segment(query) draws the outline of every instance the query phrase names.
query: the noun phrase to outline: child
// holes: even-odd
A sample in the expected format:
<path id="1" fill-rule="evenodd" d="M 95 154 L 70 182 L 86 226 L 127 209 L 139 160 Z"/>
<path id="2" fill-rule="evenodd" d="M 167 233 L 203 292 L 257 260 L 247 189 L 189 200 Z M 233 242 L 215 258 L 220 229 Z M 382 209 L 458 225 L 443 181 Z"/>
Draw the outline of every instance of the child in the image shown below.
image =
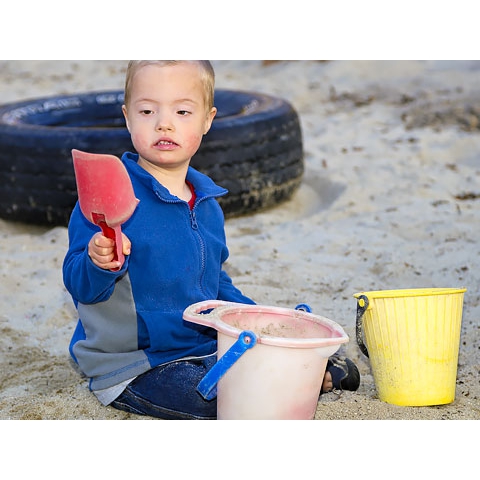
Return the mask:
<path id="1" fill-rule="evenodd" d="M 199 148 L 202 138 L 209 130 L 216 113 L 214 105 L 214 71 L 209 61 L 133 61 L 128 64 L 125 87 L 125 103 L 122 108 L 136 153 L 125 152 L 121 159 L 130 176 L 136 196 L 140 201 L 132 217 L 122 227 L 125 262 L 113 261 L 113 241 L 105 237 L 82 215 L 78 203 L 73 210 L 69 225 L 69 247 L 63 266 L 64 283 L 72 296 L 80 317 L 70 345 L 70 353 L 90 381 L 90 388 L 101 403 L 125 411 L 166 419 L 216 419 L 216 400 L 206 401 L 196 390 L 196 386 L 216 360 L 216 330 L 182 320 L 185 307 L 203 300 L 216 299 L 251 304 L 255 303 L 237 289 L 222 267 L 228 256 L 224 228 L 224 217 L 216 198 L 228 193 L 209 178 L 189 166 L 191 158 Z M 358 370 L 350 360 L 332 357 L 325 375 L 322 392 L 337 388 L 357 390 L 359 382 Z"/>

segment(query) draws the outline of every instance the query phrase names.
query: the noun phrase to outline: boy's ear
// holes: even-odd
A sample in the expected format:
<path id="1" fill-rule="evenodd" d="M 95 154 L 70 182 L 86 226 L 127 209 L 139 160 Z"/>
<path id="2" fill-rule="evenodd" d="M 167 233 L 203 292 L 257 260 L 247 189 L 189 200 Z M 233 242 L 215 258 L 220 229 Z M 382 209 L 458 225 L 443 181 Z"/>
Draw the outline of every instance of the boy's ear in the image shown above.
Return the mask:
<path id="1" fill-rule="evenodd" d="M 217 112 L 217 108 L 216 107 L 212 107 L 210 111 L 208 112 L 206 120 L 205 125 L 204 135 L 207 134 L 211 127 L 211 125 L 215 116 Z"/>
<path id="2" fill-rule="evenodd" d="M 130 131 L 129 127 L 127 114 L 127 110 L 125 105 L 122 105 L 122 112 L 124 116 L 126 124 L 127 130 Z"/>

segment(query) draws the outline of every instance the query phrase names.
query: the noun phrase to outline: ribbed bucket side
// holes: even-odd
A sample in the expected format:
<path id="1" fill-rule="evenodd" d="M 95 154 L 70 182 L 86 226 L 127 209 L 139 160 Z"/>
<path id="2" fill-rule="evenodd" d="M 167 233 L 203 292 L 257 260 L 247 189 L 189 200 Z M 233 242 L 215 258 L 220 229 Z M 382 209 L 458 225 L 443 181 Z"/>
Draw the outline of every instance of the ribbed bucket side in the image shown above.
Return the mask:
<path id="1" fill-rule="evenodd" d="M 364 332 L 373 374 L 379 398 L 388 403 L 407 406 L 437 405 L 451 403 L 455 397 L 455 392 L 464 292 L 454 289 L 450 292 L 443 289 L 437 293 L 431 293 L 427 295 L 409 295 L 407 290 L 404 295 L 375 297 L 366 292 L 370 305 L 364 316 Z"/>

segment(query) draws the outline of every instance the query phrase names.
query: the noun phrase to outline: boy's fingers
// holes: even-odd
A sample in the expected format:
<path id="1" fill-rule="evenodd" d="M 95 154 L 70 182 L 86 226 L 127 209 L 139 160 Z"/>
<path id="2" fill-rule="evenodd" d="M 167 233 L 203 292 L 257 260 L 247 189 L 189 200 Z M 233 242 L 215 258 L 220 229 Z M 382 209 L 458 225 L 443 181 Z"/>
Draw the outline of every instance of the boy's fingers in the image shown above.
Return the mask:
<path id="1" fill-rule="evenodd" d="M 106 248 L 111 247 L 114 245 L 114 241 L 111 239 L 106 237 L 100 233 L 98 233 L 94 235 L 94 244 L 99 247 Z"/>
<path id="2" fill-rule="evenodd" d="M 131 242 L 128 237 L 124 234 L 122 232 L 122 240 L 123 248 L 122 248 L 124 256 L 125 255 L 129 255 L 131 251 Z"/>
<path id="3" fill-rule="evenodd" d="M 106 270 L 115 270 L 121 268 L 122 264 L 122 263 L 118 261 L 114 261 L 106 263 L 104 263 L 100 262 L 95 259 L 92 259 L 93 263 L 100 268 Z"/>

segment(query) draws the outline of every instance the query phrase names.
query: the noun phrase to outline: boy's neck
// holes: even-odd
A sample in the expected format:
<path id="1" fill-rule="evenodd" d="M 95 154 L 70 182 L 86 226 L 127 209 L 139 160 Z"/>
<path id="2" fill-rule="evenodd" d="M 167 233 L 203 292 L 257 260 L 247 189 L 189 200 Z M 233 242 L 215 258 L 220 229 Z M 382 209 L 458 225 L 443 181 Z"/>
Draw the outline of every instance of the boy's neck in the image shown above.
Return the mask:
<path id="1" fill-rule="evenodd" d="M 191 197 L 191 192 L 186 182 L 186 176 L 188 169 L 188 163 L 184 166 L 172 169 L 160 168 L 144 160 L 140 156 L 138 164 L 153 176 L 160 183 L 169 190 L 170 194 L 188 202 Z"/>

